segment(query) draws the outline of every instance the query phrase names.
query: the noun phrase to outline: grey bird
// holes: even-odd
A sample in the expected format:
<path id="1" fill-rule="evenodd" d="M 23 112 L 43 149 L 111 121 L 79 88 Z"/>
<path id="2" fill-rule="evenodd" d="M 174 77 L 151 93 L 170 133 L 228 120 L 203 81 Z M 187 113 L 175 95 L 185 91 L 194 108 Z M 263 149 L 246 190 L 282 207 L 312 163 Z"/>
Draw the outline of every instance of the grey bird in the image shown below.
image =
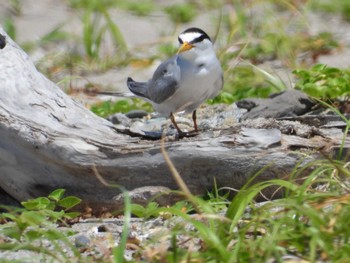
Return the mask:
<path id="1" fill-rule="evenodd" d="M 213 44 L 209 36 L 203 30 L 194 27 L 186 30 L 178 36 L 178 41 L 180 46 L 178 52 L 172 57 L 160 64 L 154 73 L 152 78 L 146 82 L 138 82 L 129 77 L 127 80 L 127 85 L 130 91 L 137 96 L 151 102 L 154 108 L 160 115 L 169 117 L 180 135 L 185 135 L 178 126 L 175 120 L 174 113 L 180 112 L 191 113 L 194 125 L 194 132 L 198 133 L 198 128 L 196 120 L 196 109 L 205 101 L 218 95 L 223 86 L 223 74 L 221 66 L 213 48 Z"/>

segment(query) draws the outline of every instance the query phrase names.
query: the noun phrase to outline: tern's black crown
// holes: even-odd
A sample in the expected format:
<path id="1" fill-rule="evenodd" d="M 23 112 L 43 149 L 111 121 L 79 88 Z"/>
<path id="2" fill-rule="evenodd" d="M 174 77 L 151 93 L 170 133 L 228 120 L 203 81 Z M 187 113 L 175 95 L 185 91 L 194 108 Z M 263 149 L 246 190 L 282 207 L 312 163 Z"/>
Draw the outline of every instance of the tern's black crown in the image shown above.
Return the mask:
<path id="1" fill-rule="evenodd" d="M 192 33 L 199 33 L 200 35 L 200 36 L 194 39 L 190 42 L 190 44 L 194 44 L 203 41 L 205 39 L 209 39 L 207 40 L 211 41 L 210 37 L 201 29 L 200 28 L 192 27 L 193 28 L 189 28 L 182 32 L 181 34 Z M 181 45 L 183 41 L 179 38 L 178 39 L 178 40 Z"/>

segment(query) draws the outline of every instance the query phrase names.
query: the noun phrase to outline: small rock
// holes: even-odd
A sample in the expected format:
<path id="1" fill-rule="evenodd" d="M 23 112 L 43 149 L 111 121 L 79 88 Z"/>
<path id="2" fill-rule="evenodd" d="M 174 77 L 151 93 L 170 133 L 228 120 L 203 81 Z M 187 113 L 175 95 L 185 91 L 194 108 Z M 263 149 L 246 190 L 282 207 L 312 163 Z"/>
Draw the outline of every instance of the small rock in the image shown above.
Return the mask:
<path id="1" fill-rule="evenodd" d="M 139 120 L 132 123 L 130 128 L 130 132 L 141 135 L 142 136 L 149 135 L 151 138 L 153 133 L 155 137 L 161 137 L 163 128 L 168 122 L 167 119 L 163 118 L 155 118 L 157 119 L 152 119 L 144 121 L 145 120 Z"/>
<path id="2" fill-rule="evenodd" d="M 131 119 L 140 118 L 141 118 L 145 117 L 149 115 L 149 113 L 143 110 L 132 110 L 127 113 L 124 115 Z"/>
<path id="3" fill-rule="evenodd" d="M 113 115 L 111 115 L 106 119 L 114 124 L 119 124 L 126 127 L 130 127 L 130 126 L 132 122 L 127 116 L 121 113 L 117 113 Z"/>
<path id="4" fill-rule="evenodd" d="M 314 105 L 314 104 L 305 93 L 294 89 L 290 89 L 283 92 L 276 94 L 271 95 L 270 98 L 264 99 L 255 98 L 251 99 L 245 99 L 237 102 L 237 106 L 248 110 L 248 112 L 244 114 L 242 119 L 253 119 L 259 117 L 270 118 L 289 117 L 298 116 L 306 113 L 310 111 Z"/>
<path id="5" fill-rule="evenodd" d="M 75 239 L 75 247 L 78 248 L 84 248 L 88 247 L 90 243 L 90 239 L 87 236 L 83 235 L 78 235 Z"/>

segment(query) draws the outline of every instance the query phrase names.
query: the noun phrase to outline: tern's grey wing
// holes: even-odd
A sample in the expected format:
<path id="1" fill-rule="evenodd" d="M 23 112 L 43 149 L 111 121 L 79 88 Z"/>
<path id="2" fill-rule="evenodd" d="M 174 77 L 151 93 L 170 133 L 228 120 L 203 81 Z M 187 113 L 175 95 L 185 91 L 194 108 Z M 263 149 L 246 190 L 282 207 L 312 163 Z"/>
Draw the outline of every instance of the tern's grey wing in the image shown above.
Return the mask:
<path id="1" fill-rule="evenodd" d="M 127 82 L 127 86 L 132 93 L 138 96 L 150 99 L 148 96 L 148 83 L 150 82 L 138 82 L 133 80 L 132 78 L 128 77 Z"/>
<path id="2" fill-rule="evenodd" d="M 152 78 L 148 83 L 149 87 L 148 88 L 148 95 L 151 100 L 156 103 L 160 104 L 167 99 L 172 96 L 179 87 L 179 84 L 181 76 L 181 72 L 180 68 L 177 63 L 177 55 L 160 64 L 156 70 Z"/>

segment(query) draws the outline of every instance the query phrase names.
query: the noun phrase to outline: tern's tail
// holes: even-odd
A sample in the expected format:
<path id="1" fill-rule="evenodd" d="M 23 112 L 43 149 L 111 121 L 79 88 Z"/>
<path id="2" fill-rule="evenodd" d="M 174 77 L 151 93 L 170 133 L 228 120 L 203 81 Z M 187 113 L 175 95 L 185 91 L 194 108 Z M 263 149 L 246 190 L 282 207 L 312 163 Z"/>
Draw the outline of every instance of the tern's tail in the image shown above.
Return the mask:
<path id="1" fill-rule="evenodd" d="M 90 91 L 89 94 L 98 95 L 105 95 L 118 97 L 131 98 L 136 97 L 136 95 L 130 92 L 114 91 Z"/>
<path id="2" fill-rule="evenodd" d="M 130 91 L 136 95 L 141 97 L 148 98 L 147 91 L 148 93 L 148 87 L 147 82 L 137 82 L 132 79 L 133 78 L 128 77 L 127 81 L 127 85 Z"/>

